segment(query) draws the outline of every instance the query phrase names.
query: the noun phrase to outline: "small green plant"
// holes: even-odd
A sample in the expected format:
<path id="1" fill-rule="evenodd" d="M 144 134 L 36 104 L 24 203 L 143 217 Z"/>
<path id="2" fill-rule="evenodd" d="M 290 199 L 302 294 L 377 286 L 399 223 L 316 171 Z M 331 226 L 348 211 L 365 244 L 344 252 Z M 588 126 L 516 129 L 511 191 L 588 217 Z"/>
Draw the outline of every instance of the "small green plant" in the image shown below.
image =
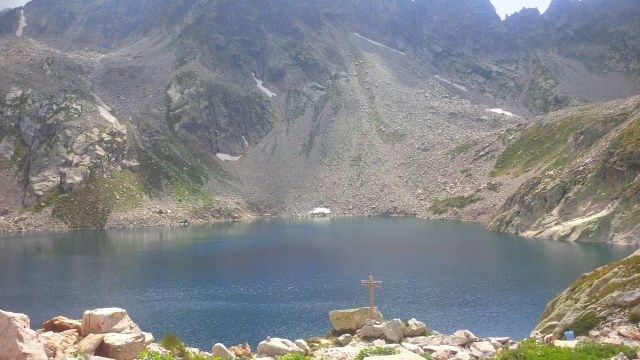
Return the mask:
<path id="1" fill-rule="evenodd" d="M 164 355 L 158 352 L 149 351 L 145 349 L 135 358 L 138 360 L 174 360 L 174 356 L 172 354 L 168 354 Z"/>
<path id="2" fill-rule="evenodd" d="M 574 349 L 562 347 L 557 347 L 550 344 L 545 344 L 533 339 L 528 339 L 521 342 L 517 349 L 506 349 L 497 356 L 496 360 L 547 360 L 551 359 L 556 360 L 597 360 L 608 359 L 621 353 L 630 359 L 637 359 L 637 350 L 628 346 L 620 345 L 615 346 L 591 342 L 580 342 Z"/>
<path id="3" fill-rule="evenodd" d="M 379 356 L 394 355 L 399 354 L 399 350 L 393 348 L 383 347 L 370 347 L 372 348 L 367 348 L 360 351 L 353 360 L 362 360 L 366 357 L 373 356 Z"/>
<path id="4" fill-rule="evenodd" d="M 276 357 L 276 360 L 309 360 L 312 358 L 298 353 L 291 353 L 285 355 Z"/>
<path id="5" fill-rule="evenodd" d="M 185 344 L 177 335 L 170 333 L 165 334 L 160 342 L 160 345 L 171 352 L 180 356 L 184 356 L 186 351 Z"/>
<path id="6" fill-rule="evenodd" d="M 434 359 L 430 354 L 424 353 L 422 354 L 420 354 L 420 356 L 428 360 L 434 360 Z"/>
<path id="7" fill-rule="evenodd" d="M 640 310 L 633 310 L 635 311 L 631 311 L 628 315 L 628 319 L 630 323 L 636 324 L 640 323 Z"/>

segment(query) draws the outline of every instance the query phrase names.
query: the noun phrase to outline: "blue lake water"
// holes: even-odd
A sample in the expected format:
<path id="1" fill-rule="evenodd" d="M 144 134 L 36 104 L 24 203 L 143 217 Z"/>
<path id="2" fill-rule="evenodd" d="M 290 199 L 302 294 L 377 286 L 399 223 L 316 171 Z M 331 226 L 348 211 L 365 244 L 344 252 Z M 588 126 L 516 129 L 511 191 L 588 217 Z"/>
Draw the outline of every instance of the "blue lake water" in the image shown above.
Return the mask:
<path id="1" fill-rule="evenodd" d="M 545 241 L 486 231 L 477 224 L 401 218 L 336 218 L 331 219 L 286 220 L 274 219 L 183 228 L 164 228 L 32 234 L 0 237 L 0 309 L 29 314 L 34 329 L 53 316 L 61 315 L 79 319 L 85 309 L 122 306 L 145 331 L 152 332 L 158 340 L 166 332 L 176 333 L 190 346 L 208 350 L 215 341 L 231 345 L 247 341 L 254 347 L 267 336 L 295 338 L 326 334 L 331 329 L 327 314 L 330 310 L 367 306 L 369 290 L 358 283 L 372 273 L 383 281 L 382 290 L 376 290 L 376 304 L 386 318 L 417 318 L 433 329 L 447 333 L 467 328 L 479 336 L 509 336 L 516 339 L 528 336 L 548 301 L 583 273 L 630 254 L 635 248 Z"/>

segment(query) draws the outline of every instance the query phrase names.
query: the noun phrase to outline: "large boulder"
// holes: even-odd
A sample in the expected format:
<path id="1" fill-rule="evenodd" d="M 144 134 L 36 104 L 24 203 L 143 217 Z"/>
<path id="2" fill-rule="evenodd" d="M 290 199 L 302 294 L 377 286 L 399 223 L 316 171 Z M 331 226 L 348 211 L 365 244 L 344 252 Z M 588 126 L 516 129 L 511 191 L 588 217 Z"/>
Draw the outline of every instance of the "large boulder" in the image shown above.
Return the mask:
<path id="1" fill-rule="evenodd" d="M 337 310 L 329 312 L 329 318 L 332 324 L 334 331 L 339 332 L 354 332 L 364 326 L 369 316 L 369 308 L 367 307 L 342 310 Z M 374 312 L 374 320 L 382 322 L 383 318 L 382 314 L 376 308 Z"/>
<path id="2" fill-rule="evenodd" d="M 51 319 L 43 323 L 43 328 L 45 332 L 51 331 L 52 332 L 62 332 L 70 330 L 77 330 L 79 333 L 81 330 L 81 320 L 74 320 L 67 318 L 63 316 L 59 316 Z"/>
<path id="3" fill-rule="evenodd" d="M 611 304 L 622 307 L 628 307 L 635 306 L 640 304 L 640 290 L 635 290 L 626 292 L 618 293 L 614 293 L 611 297 Z"/>
<path id="4" fill-rule="evenodd" d="M 472 355 L 479 359 L 486 358 L 493 358 L 496 356 L 497 350 L 489 341 L 481 341 L 479 342 L 475 342 L 471 345 L 469 349 Z"/>
<path id="5" fill-rule="evenodd" d="M 104 334 L 104 336 L 101 343 L 96 350 L 95 355 L 110 358 L 116 360 L 134 360 L 140 352 L 145 348 L 145 336 L 141 333 L 134 334 L 114 333 Z"/>
<path id="6" fill-rule="evenodd" d="M 292 353 L 304 354 L 306 352 L 293 342 L 289 340 L 285 339 L 277 338 L 268 338 L 264 341 L 260 342 L 257 349 L 257 353 L 259 357 L 264 356 L 273 357 L 280 356 Z"/>
<path id="7" fill-rule="evenodd" d="M 84 312 L 81 327 L 81 334 L 86 335 L 91 333 L 95 334 L 112 333 L 142 333 L 141 329 L 133 321 L 128 315 L 126 310 L 118 308 L 101 308 L 103 309 L 88 310 Z"/>
<path id="8" fill-rule="evenodd" d="M 17 313 L 7 312 L 0 310 L 0 360 L 48 360 L 43 344 L 39 341 L 35 332 L 30 327 L 30 318 L 26 315 Z"/>
<path id="9" fill-rule="evenodd" d="M 236 355 L 225 346 L 225 345 L 221 343 L 217 343 L 213 345 L 211 352 L 212 357 L 216 358 L 217 357 L 224 359 L 235 359 Z"/>
<path id="10" fill-rule="evenodd" d="M 388 321 L 383 324 L 384 328 L 384 335 L 387 340 L 396 343 L 400 343 L 404 336 L 404 325 L 402 321 L 398 319 L 395 319 Z"/>
<path id="11" fill-rule="evenodd" d="M 365 324 L 361 329 L 357 331 L 356 335 L 363 339 L 379 339 L 383 337 L 385 332 L 385 328 L 383 324 L 374 323 L 372 324 Z"/>
<path id="12" fill-rule="evenodd" d="M 72 352 L 76 352 L 82 355 L 94 355 L 96 350 L 102 342 L 104 334 L 89 334 L 80 341 L 80 342 L 75 345 Z"/>
<path id="13" fill-rule="evenodd" d="M 245 342 L 245 343 L 234 346 L 228 349 L 236 355 L 236 357 L 251 358 L 252 356 L 252 352 L 251 348 L 247 342 Z"/>
<path id="14" fill-rule="evenodd" d="M 413 318 L 409 320 L 408 320 L 404 328 L 404 335 L 407 337 L 423 336 L 427 332 L 427 328 L 426 324 Z"/>

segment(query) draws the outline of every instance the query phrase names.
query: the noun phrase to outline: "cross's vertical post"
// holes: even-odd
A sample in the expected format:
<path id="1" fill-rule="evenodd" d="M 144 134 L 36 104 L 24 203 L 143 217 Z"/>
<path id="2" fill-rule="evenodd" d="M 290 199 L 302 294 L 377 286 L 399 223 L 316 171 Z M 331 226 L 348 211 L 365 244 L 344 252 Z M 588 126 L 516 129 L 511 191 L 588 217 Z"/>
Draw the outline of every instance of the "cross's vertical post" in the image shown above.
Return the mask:
<path id="1" fill-rule="evenodd" d="M 370 287 L 369 288 L 369 319 L 373 319 L 374 317 L 374 311 L 375 307 L 374 302 L 374 288 L 378 287 L 378 288 L 382 286 L 382 281 L 376 280 L 375 281 L 373 275 L 369 275 L 369 278 L 366 280 L 361 280 L 361 285 Z"/>

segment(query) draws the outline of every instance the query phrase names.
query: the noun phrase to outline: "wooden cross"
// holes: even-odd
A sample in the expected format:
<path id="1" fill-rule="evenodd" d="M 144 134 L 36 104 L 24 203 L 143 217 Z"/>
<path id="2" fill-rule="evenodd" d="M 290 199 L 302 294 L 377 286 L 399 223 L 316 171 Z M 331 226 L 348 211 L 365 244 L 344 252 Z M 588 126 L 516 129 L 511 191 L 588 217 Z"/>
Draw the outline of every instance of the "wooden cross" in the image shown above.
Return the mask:
<path id="1" fill-rule="evenodd" d="M 375 310 L 374 301 L 374 288 L 378 287 L 379 288 L 381 287 L 382 283 L 382 281 L 376 280 L 375 281 L 373 275 L 370 275 L 368 279 L 366 280 L 361 280 L 361 285 L 370 287 L 369 288 L 369 319 L 373 319 L 374 317 L 374 308 Z"/>

